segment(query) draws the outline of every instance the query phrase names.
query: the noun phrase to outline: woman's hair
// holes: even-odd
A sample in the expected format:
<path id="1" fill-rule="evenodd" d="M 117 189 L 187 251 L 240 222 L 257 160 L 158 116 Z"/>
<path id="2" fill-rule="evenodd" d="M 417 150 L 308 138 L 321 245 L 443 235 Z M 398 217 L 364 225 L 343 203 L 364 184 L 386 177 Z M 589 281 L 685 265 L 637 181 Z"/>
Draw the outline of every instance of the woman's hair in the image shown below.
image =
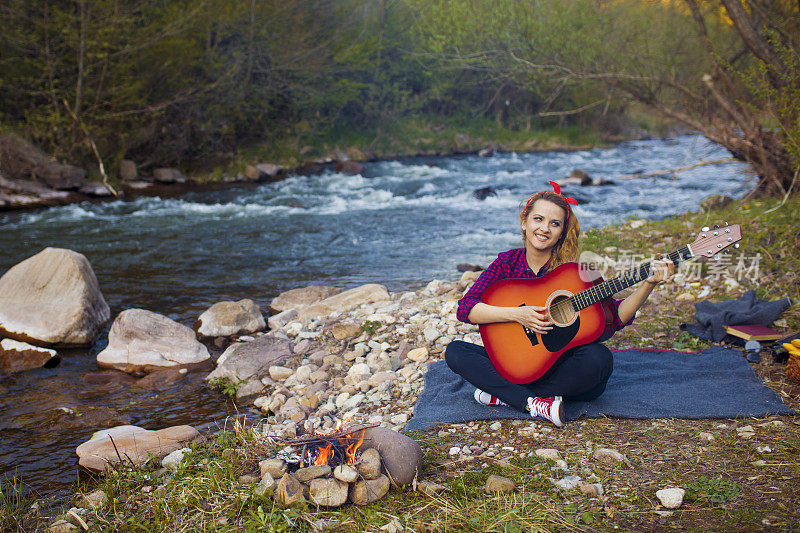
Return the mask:
<path id="1" fill-rule="evenodd" d="M 580 230 L 579 223 L 573 212 L 563 196 L 551 191 L 542 191 L 523 201 L 520 205 L 520 224 L 524 223 L 537 200 L 546 200 L 563 209 L 566 215 L 565 225 L 559 239 L 552 249 L 552 253 L 548 268 L 548 272 L 565 263 L 578 261 L 580 251 L 579 242 Z M 522 233 L 524 247 L 525 244 L 525 234 L 524 229 Z"/>

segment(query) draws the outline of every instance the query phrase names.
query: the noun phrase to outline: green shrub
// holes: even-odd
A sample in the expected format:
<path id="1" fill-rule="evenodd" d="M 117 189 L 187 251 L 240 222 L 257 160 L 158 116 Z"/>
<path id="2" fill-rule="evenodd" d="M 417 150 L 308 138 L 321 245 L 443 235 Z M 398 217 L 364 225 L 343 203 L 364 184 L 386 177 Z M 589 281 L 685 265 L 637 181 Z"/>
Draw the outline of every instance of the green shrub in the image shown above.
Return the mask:
<path id="1" fill-rule="evenodd" d="M 213 390 L 219 390 L 222 394 L 234 399 L 239 389 L 244 382 L 243 380 L 233 381 L 227 377 L 221 377 L 211 380 L 209 384 Z"/>

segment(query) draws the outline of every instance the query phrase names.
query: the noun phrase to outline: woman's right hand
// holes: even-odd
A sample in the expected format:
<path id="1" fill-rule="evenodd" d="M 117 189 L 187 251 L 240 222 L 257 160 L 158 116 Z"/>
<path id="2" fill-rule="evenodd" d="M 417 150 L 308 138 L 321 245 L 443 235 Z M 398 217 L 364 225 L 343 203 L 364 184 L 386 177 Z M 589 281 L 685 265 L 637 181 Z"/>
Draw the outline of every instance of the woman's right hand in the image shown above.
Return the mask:
<path id="1" fill-rule="evenodd" d="M 553 324 L 546 313 L 546 307 L 542 306 L 523 306 L 512 309 L 513 320 L 537 333 L 544 334 L 551 330 Z"/>
<path id="2" fill-rule="evenodd" d="M 546 313 L 546 307 L 542 306 L 528 306 L 512 307 L 494 306 L 479 301 L 471 310 L 468 317 L 471 322 L 475 324 L 480 324 L 506 322 L 516 322 L 538 333 L 546 333 L 552 329 L 552 323 L 549 319 Z"/>

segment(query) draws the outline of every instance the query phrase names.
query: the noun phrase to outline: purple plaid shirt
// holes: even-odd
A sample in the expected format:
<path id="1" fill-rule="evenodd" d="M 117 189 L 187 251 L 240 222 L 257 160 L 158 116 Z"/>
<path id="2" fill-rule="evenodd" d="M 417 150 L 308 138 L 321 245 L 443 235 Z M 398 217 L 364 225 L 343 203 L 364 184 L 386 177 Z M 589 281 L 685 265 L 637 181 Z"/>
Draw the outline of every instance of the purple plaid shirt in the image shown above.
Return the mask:
<path id="1" fill-rule="evenodd" d="M 470 323 L 468 316 L 472 308 L 480 301 L 480 297 L 486 289 L 497 280 L 512 278 L 520 278 L 531 279 L 543 276 L 546 272 L 549 263 L 545 264 L 537 273 L 533 272 L 527 262 L 524 248 L 517 248 L 500 253 L 496 259 L 486 268 L 459 302 L 457 312 L 457 318 L 463 322 Z M 620 330 L 633 322 L 633 318 L 626 323 L 622 323 L 619 317 L 618 308 L 621 301 L 613 300 L 615 331 Z"/>

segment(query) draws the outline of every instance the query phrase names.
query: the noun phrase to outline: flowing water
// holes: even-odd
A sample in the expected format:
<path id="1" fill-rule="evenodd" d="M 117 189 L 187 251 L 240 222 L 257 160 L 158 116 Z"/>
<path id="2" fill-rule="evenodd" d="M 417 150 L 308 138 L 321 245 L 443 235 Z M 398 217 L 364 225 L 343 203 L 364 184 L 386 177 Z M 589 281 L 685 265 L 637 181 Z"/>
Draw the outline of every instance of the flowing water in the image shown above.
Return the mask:
<path id="1" fill-rule="evenodd" d="M 0 273 L 48 246 L 67 248 L 83 253 L 90 260 L 113 316 L 126 308 L 146 308 L 189 325 L 210 305 L 220 300 L 251 298 L 264 307 L 279 292 L 300 286 L 323 284 L 348 288 L 370 282 L 382 283 L 392 290 L 416 288 L 433 279 L 456 279 L 458 263 L 488 264 L 499 251 L 521 245 L 516 211 L 520 200 L 579 167 L 594 177 L 613 179 L 620 174 L 655 171 L 730 156 L 725 150 L 696 135 L 672 139 L 625 142 L 611 149 L 523 154 L 508 153 L 490 157 L 422 157 L 365 164 L 363 175 L 352 176 L 329 172 L 314 176 L 292 176 L 278 183 L 227 187 L 182 193 L 170 198 L 146 197 L 0 214 Z M 126 422 L 153 429 L 176 424 L 190 424 L 206 430 L 222 423 L 235 407 L 204 387 L 198 374 L 156 394 L 124 385 L 91 385 L 83 375 L 97 370 L 94 356 L 107 342 L 104 334 L 90 350 L 62 351 L 59 366 L 0 377 L 0 482 L 5 489 L 15 475 L 39 497 L 65 494 L 78 477 L 75 448 L 97 430 Z M 583 229 L 607 225 L 630 217 L 657 218 L 697 208 L 701 199 L 714 193 L 740 196 L 750 189 L 744 164 L 702 166 L 679 174 L 677 179 L 637 179 L 599 187 L 566 186 L 563 193 L 588 202 L 575 208 Z M 473 194 L 474 190 L 492 186 L 497 194 L 480 201 Z"/>

